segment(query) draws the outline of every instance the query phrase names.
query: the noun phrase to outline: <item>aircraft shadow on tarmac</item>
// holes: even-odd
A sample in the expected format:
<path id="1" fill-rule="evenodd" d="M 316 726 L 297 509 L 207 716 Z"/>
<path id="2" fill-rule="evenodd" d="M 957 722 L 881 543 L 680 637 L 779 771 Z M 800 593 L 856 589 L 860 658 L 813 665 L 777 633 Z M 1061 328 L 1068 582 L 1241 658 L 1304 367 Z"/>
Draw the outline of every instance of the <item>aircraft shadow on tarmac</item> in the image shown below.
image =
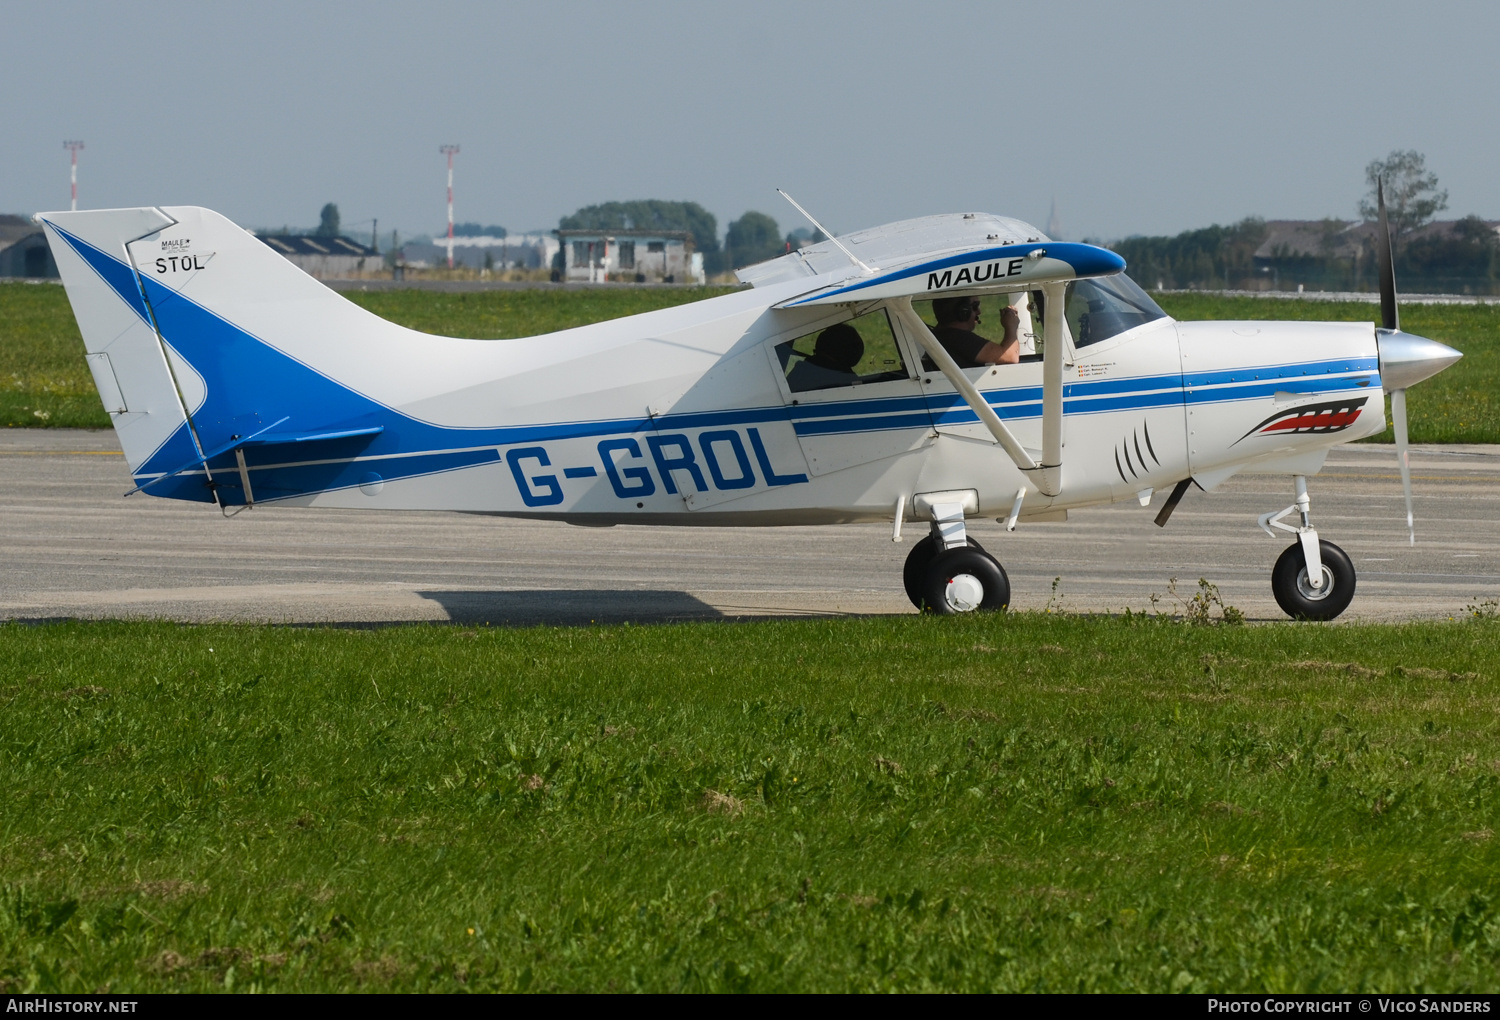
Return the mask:
<path id="1" fill-rule="evenodd" d="M 722 620 L 731 618 L 718 609 L 685 592 L 668 590 L 596 590 L 540 589 L 536 590 L 509 590 L 421 591 L 416 593 L 441 605 L 451 622 L 497 626 L 614 624 L 619 623 L 658 623 L 685 620 Z"/>

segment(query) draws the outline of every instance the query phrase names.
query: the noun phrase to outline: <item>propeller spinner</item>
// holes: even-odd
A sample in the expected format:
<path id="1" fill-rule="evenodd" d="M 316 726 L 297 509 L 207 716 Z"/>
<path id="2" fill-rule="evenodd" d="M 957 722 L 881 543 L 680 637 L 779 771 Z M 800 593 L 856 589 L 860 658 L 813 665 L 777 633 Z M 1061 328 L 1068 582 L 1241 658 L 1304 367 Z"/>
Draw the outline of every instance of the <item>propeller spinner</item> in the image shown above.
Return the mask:
<path id="1" fill-rule="evenodd" d="M 1462 353 L 1442 343 L 1400 330 L 1394 275 L 1392 246 L 1383 191 L 1383 180 L 1377 186 L 1379 217 L 1379 234 L 1377 252 L 1382 320 L 1382 327 L 1376 332 L 1382 383 L 1390 394 L 1396 446 L 1404 494 L 1410 543 L 1414 546 L 1415 538 L 1411 480 L 1410 476 L 1406 400 L 1406 388 L 1430 377 L 1452 365 L 1462 357 Z"/>

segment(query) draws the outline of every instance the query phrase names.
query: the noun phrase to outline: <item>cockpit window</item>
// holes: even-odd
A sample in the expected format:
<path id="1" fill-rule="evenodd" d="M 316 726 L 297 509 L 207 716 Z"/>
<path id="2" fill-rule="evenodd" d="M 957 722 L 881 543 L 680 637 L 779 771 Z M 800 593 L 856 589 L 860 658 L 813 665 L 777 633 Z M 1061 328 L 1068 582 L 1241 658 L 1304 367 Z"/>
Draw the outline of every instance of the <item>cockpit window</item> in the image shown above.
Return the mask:
<path id="1" fill-rule="evenodd" d="M 909 377 L 885 309 L 877 310 L 777 345 L 775 349 L 792 393 L 864 384 Z"/>
<path id="2" fill-rule="evenodd" d="M 1166 313 L 1133 281 L 1122 273 L 1111 276 L 1078 281 L 1067 285 L 1066 315 L 1075 346 L 1080 348 L 1101 342 L 1142 324 L 1166 317 Z"/>

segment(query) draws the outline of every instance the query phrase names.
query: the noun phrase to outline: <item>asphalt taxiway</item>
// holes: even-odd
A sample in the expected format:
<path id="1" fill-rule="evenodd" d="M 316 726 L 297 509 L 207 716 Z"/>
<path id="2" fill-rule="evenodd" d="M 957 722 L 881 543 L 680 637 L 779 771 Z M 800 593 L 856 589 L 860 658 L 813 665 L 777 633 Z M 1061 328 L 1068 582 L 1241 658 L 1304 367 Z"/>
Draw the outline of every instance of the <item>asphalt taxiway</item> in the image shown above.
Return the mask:
<path id="1" fill-rule="evenodd" d="M 369 512 L 260 507 L 225 520 L 214 507 L 122 494 L 132 482 L 111 431 L 10 430 L 0 434 L 0 619 L 145 618 L 354 625 L 439 621 L 512 625 L 914 612 L 901 590 L 900 570 L 906 551 L 925 529 L 908 523 L 902 544 L 891 543 L 889 525 L 747 529 L 619 527 L 604 529 L 444 513 Z M 1132 503 L 1074 513 L 1068 523 L 1022 525 L 1014 534 L 987 520 L 970 530 L 1010 573 L 1015 607 L 1035 610 L 1057 597 L 1068 612 L 1150 610 L 1153 593 L 1167 609 L 1169 579 L 1187 596 L 1204 577 L 1251 619 L 1283 619 L 1270 594 L 1269 569 L 1288 542 L 1269 538 L 1256 525 L 1256 517 L 1293 501 L 1287 477 L 1241 476 L 1210 495 L 1191 489 L 1165 530 L 1151 524 L 1163 494 L 1149 510 Z M 1310 486 L 1317 528 L 1351 555 L 1358 572 L 1358 593 L 1344 620 L 1414 620 L 1462 616 L 1466 605 L 1500 597 L 1500 446 L 1420 446 L 1412 451 L 1419 544 L 1409 547 L 1393 449 L 1383 444 L 1338 447 Z"/>

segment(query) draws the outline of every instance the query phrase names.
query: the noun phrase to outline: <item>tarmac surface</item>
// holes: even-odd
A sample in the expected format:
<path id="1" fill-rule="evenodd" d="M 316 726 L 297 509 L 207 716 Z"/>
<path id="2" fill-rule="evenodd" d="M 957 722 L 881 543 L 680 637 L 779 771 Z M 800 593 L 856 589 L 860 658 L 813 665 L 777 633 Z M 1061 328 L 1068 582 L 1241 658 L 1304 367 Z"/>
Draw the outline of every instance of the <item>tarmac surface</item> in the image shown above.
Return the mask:
<path id="1" fill-rule="evenodd" d="M 260 507 L 226 520 L 210 506 L 121 494 L 132 485 L 113 431 L 19 430 L 0 432 L 0 619 L 134 618 L 351 625 L 448 621 L 505 625 L 912 613 L 899 581 L 904 554 L 926 529 L 908 522 L 902 543 L 892 544 L 888 525 L 746 529 L 619 527 L 603 529 L 445 513 L 373 512 Z M 1291 504 L 1290 480 L 1280 475 L 1233 478 L 1212 495 L 1190 490 L 1165 530 L 1151 524 L 1164 493 L 1147 509 L 1132 503 L 1074 513 L 1069 523 L 1021 525 L 1013 535 L 989 520 L 973 523 L 970 533 L 1006 566 L 1017 609 L 1046 607 L 1056 577 L 1061 608 L 1071 612 L 1149 610 L 1153 593 L 1170 610 L 1169 578 L 1187 598 L 1205 577 L 1252 620 L 1283 619 L 1268 586 L 1272 563 L 1290 541 L 1266 537 L 1255 517 Z M 1358 573 L 1357 596 L 1342 620 L 1387 621 L 1460 617 L 1468 605 L 1500 597 L 1500 446 L 1413 447 L 1418 545 L 1409 547 L 1393 447 L 1360 445 L 1336 448 L 1322 473 L 1310 481 L 1314 525 L 1351 555 Z"/>

